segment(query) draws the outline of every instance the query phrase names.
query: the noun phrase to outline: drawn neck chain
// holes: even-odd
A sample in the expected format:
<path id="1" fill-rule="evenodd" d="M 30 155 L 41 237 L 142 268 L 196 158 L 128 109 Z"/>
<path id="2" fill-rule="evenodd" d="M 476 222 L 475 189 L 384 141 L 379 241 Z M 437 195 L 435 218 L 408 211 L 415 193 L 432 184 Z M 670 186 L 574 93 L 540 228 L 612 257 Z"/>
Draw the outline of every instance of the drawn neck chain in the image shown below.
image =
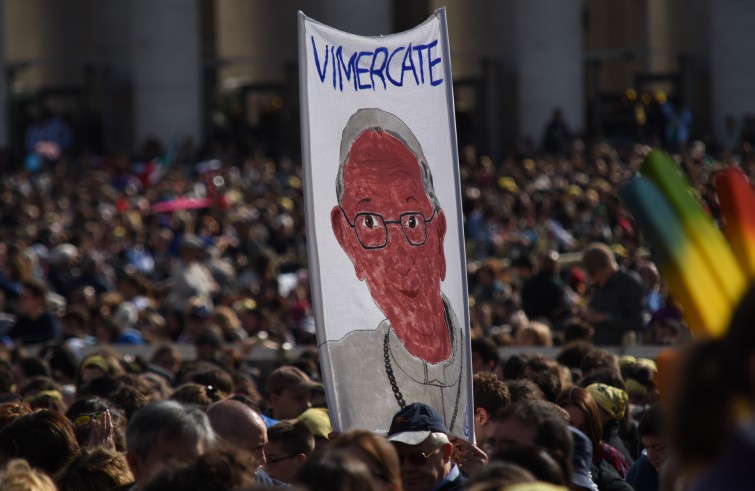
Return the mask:
<path id="1" fill-rule="evenodd" d="M 389 329 L 384 338 L 384 344 L 383 348 L 384 356 L 385 370 L 391 386 L 391 389 L 400 409 L 403 409 L 406 405 L 403 395 L 398 387 L 390 359 L 389 339 L 390 331 Z M 461 369 L 457 383 L 457 392 L 455 401 L 454 410 L 449 428 L 449 432 L 453 430 L 458 413 L 458 408 L 460 399 L 461 387 L 461 381 L 463 373 Z M 460 364 L 463 368 L 463 363 Z"/>

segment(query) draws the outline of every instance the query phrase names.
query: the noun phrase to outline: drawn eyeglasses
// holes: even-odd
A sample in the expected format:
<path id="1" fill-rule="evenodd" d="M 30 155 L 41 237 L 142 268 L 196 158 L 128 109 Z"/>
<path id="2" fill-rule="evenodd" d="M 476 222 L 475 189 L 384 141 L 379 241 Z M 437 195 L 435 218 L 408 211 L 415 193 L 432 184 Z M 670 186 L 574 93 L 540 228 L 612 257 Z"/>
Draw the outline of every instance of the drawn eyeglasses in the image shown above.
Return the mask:
<path id="1" fill-rule="evenodd" d="M 413 246 L 421 246 L 427 241 L 427 229 L 426 225 L 434 219 L 436 212 L 434 208 L 430 218 L 425 218 L 421 212 L 405 212 L 399 215 L 399 220 L 386 220 L 382 215 L 371 212 L 361 212 L 355 215 L 353 224 L 349 219 L 342 207 L 341 210 L 350 227 L 354 229 L 358 240 L 363 249 L 382 249 L 387 245 L 388 239 L 387 226 L 391 224 L 399 224 L 409 244 Z"/>

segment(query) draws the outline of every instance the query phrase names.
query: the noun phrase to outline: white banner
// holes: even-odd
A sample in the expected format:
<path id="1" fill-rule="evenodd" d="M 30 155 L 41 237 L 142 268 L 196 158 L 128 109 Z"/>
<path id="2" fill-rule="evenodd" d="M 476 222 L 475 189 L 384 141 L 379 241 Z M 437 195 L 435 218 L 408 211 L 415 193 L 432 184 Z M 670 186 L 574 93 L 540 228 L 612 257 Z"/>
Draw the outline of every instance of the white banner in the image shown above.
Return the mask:
<path id="1" fill-rule="evenodd" d="M 360 37 L 332 29 L 299 13 L 299 45 L 302 137 L 309 261 L 317 335 L 331 419 L 337 431 L 359 428 L 386 433 L 393 415 L 405 405 L 421 401 L 434 407 L 444 418 L 449 431 L 470 441 L 474 439 L 467 286 L 451 71 L 444 9 L 440 9 L 421 25 L 405 33 L 376 37 Z"/>

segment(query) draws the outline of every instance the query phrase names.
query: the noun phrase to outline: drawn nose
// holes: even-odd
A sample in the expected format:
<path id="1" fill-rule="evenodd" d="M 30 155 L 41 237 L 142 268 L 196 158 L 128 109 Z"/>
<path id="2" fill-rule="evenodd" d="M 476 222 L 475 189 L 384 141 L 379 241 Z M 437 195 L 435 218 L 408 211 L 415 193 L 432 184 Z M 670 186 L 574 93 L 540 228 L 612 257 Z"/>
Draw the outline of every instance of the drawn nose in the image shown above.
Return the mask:
<path id="1" fill-rule="evenodd" d="M 397 249 L 392 256 L 392 260 L 391 265 L 392 269 L 402 276 L 408 274 L 412 267 L 413 263 L 412 259 L 409 256 L 403 249 Z"/>

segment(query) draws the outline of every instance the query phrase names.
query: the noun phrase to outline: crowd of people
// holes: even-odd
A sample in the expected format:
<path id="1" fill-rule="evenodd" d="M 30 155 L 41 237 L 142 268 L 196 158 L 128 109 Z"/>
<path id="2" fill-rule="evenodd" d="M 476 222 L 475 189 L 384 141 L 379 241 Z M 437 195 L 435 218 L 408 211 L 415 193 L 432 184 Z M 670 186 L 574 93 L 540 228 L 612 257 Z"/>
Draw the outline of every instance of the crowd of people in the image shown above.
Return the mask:
<path id="1" fill-rule="evenodd" d="M 573 141 L 564 153 L 511 156 L 497 163 L 467 147 L 461 154 L 461 192 L 465 226 L 474 381 L 475 445 L 453 436 L 431 407 L 412 403 L 396 414 L 387 436 L 358 430 L 336 434 L 330 425 L 320 371 L 308 278 L 301 167 L 291 160 L 220 152 L 202 161 L 185 142 L 164 149 L 148 144 L 138 156 L 40 155 L 34 166 L 6 172 L 0 187 L 0 489 L 262 489 L 290 484 L 301 490 L 599 489 L 603 490 L 717 489 L 715 478 L 699 473 L 704 463 L 733 481 L 748 470 L 746 465 L 734 472 L 715 459 L 727 449 L 743 460 L 752 450 L 750 425 L 737 426 L 724 401 L 750 402 L 753 384 L 748 363 L 755 344 L 744 328 L 753 314 L 745 309 L 735 317 L 731 340 L 692 345 L 680 308 L 670 296 L 633 220 L 618 200 L 618 187 L 634 175 L 649 149 L 639 144 L 621 149 Z M 710 176 L 720 166 L 736 163 L 752 176 L 755 160 L 748 149 L 711 158 L 702 142 L 694 142 L 676 157 L 706 209 L 719 220 Z M 621 358 L 604 348 L 638 343 L 691 348 L 689 364 L 680 363 L 673 381 L 657 369 L 661 360 Z M 269 374 L 248 360 L 258 349 L 290 350 L 298 355 Z M 521 354 L 498 359 L 501 346 L 558 347 L 558 357 Z M 129 356 L 119 346 L 149 344 L 151 356 Z M 748 428 L 729 444 L 724 437 L 735 427 Z M 194 346 L 196 357 L 184 359 L 179 345 Z M 716 423 L 692 432 L 697 416 Z M 692 404 L 695 411 L 678 418 L 680 404 Z"/>
<path id="2" fill-rule="evenodd" d="M 179 342 L 190 344 L 205 327 L 247 351 L 257 344 L 270 347 L 314 345 L 315 336 L 309 289 L 303 207 L 301 167 L 286 158 L 276 161 L 255 155 L 240 160 L 232 155 L 189 165 L 192 153 L 181 146 L 164 151 L 147 146 L 136 164 L 124 156 L 63 158 L 32 173 L 24 169 L 4 175 L 0 197 L 0 301 L 0 333 L 10 342 L 36 343 L 65 338 L 72 345 Z M 473 336 L 491 336 L 502 346 L 533 342 L 531 336 L 518 336 L 531 323 L 546 334 L 535 343 L 559 344 L 567 325 L 602 322 L 586 311 L 594 283 L 588 268 L 577 259 L 592 243 L 605 243 L 614 255 L 616 267 L 642 283 L 641 304 L 629 329 L 641 343 L 666 344 L 685 339 L 684 322 L 649 258 L 636 225 L 618 200 L 618 187 L 634 175 L 648 148 L 640 146 L 619 150 L 602 144 L 586 149 L 577 141 L 570 155 L 507 159 L 497 164 L 469 149 L 462 153 L 461 180 Z M 682 165 L 715 218 L 716 203 L 709 177 L 717 165 L 698 142 L 684 155 Z M 23 300 L 33 293 L 46 299 L 44 321 L 35 320 L 32 328 L 24 327 L 42 306 Z"/>
<path id="3" fill-rule="evenodd" d="M 421 403 L 409 403 L 393 415 L 387 435 L 359 429 L 333 432 L 315 352 L 273 370 L 260 385 L 246 373 L 242 362 L 230 362 L 221 349 L 197 349 L 197 359 L 182 359 L 173 345 L 160 345 L 146 365 L 122 356 L 110 348 L 101 348 L 78 363 L 73 350 L 64 344 L 46 344 L 38 354 L 19 348 L 0 363 L 0 489 L 17 490 L 253 490 L 286 487 L 301 491 L 614 490 L 626 491 L 748 489 L 753 477 L 746 461 L 754 451 L 750 410 L 755 381 L 750 369 L 755 343 L 751 330 L 755 288 L 742 303 L 726 339 L 695 344 L 683 357 L 647 359 L 619 355 L 586 341 L 567 342 L 553 359 L 533 352 L 500 357 L 494 341 L 484 337 L 473 340 L 473 443 L 450 432 L 437 410 Z M 667 369 L 672 360 L 679 361 L 672 377 Z"/>

